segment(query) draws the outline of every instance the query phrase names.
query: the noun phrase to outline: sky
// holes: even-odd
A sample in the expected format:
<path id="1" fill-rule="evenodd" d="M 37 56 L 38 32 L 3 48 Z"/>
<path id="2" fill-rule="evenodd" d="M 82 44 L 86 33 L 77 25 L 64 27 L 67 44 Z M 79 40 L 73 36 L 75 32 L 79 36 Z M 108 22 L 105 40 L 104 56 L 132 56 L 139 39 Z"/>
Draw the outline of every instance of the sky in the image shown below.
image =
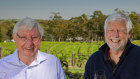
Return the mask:
<path id="1" fill-rule="evenodd" d="M 61 17 L 65 19 L 69 19 L 73 17 L 80 16 L 83 14 L 90 15 L 92 15 L 94 11 L 101 10 L 103 14 L 108 15 L 114 13 L 114 9 L 119 8 L 121 10 L 127 11 L 129 12 L 134 11 L 138 13 L 140 13 L 140 0 L 0 0 L 0 19 L 21 19 L 26 17 L 30 17 L 34 19 L 49 19 L 49 17 L 53 15 L 52 12 L 59 12 Z"/>

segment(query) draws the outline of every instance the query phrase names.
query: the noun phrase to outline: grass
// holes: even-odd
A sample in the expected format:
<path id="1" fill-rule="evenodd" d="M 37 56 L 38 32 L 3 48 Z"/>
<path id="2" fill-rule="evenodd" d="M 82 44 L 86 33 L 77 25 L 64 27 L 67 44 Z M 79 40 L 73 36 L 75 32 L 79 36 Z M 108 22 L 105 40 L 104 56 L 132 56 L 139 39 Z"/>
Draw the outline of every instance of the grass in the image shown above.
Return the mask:
<path id="1" fill-rule="evenodd" d="M 67 77 L 67 79 L 83 79 L 84 68 L 83 70 L 83 68 L 73 67 L 69 67 L 68 71 L 65 71 L 65 68 L 63 68 Z"/>

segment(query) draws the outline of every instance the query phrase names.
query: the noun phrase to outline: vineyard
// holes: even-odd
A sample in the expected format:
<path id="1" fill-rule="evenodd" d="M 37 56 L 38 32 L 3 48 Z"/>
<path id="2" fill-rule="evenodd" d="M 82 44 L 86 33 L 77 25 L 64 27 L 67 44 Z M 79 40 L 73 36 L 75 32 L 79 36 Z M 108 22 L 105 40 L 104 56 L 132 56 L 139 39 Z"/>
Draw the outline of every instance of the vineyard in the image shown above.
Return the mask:
<path id="1" fill-rule="evenodd" d="M 104 42 L 94 42 L 90 43 L 84 42 L 80 43 L 82 42 L 48 42 L 45 41 L 41 42 L 41 44 L 40 51 L 55 55 L 60 61 L 65 71 L 65 72 L 69 78 L 73 75 L 74 77 L 74 75 L 79 76 L 77 75 L 81 76 L 83 75 L 84 69 L 86 62 L 91 54 L 93 54 L 93 52 L 97 51 L 99 48 Z M 0 43 L 0 47 L 2 47 L 2 57 L 3 57 L 7 56 L 11 54 L 15 51 L 16 47 L 14 43 L 15 42 L 9 42 L 5 43 Z M 133 41 L 134 44 L 140 45 L 140 41 Z M 72 74 L 75 73 L 77 74 Z"/>

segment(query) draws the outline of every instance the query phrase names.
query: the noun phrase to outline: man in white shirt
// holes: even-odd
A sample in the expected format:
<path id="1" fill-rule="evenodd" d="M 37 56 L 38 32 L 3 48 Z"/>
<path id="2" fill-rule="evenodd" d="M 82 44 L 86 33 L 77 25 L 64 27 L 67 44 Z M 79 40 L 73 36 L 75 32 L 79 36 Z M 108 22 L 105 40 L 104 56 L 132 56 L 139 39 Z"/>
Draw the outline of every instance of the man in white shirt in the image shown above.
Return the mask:
<path id="1" fill-rule="evenodd" d="M 64 72 L 61 66 L 60 62 L 55 56 L 45 53 L 39 51 L 40 45 L 43 35 L 43 30 L 40 25 L 39 23 L 32 19 L 27 17 L 21 20 L 14 26 L 13 33 L 13 38 L 17 47 L 17 48 L 14 53 L 4 58 L 0 59 L 0 72 L 4 72 L 7 74 L 8 78 L 9 79 L 66 79 L 65 73 Z"/>

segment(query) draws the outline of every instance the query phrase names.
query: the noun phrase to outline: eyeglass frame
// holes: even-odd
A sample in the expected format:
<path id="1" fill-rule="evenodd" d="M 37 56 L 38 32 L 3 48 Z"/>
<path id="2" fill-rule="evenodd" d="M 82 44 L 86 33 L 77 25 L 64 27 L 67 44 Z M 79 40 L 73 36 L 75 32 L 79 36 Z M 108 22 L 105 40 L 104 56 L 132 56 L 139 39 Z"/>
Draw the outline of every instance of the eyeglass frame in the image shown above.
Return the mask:
<path id="1" fill-rule="evenodd" d="M 20 38 L 23 42 L 27 42 L 29 40 L 31 39 L 26 38 L 28 37 L 22 36 L 24 37 L 20 36 L 17 32 L 16 35 L 16 37 L 17 35 L 19 39 Z M 41 36 L 37 37 L 31 37 L 32 42 L 37 42 L 43 37 Z M 34 38 L 38 38 L 38 40 L 37 41 L 33 41 Z M 23 40 L 21 39 L 25 38 L 25 40 Z"/>

